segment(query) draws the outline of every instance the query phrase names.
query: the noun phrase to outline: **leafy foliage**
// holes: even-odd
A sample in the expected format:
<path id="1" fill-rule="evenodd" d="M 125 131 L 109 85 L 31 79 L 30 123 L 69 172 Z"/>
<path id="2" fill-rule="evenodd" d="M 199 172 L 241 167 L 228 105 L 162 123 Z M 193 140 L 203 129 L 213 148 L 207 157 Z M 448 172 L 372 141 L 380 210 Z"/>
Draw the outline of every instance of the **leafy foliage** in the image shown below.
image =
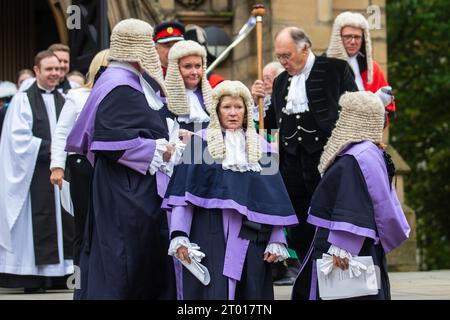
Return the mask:
<path id="1" fill-rule="evenodd" d="M 421 270 L 450 268 L 450 81 L 449 58 L 450 12 L 447 0 L 431 0 L 427 1 L 411 0 L 393 0 L 387 2 L 389 81 L 393 88 L 397 106 L 397 118 L 391 123 L 391 142 L 409 164 L 412 170 L 405 183 L 406 201 L 416 212 L 418 241 Z"/>

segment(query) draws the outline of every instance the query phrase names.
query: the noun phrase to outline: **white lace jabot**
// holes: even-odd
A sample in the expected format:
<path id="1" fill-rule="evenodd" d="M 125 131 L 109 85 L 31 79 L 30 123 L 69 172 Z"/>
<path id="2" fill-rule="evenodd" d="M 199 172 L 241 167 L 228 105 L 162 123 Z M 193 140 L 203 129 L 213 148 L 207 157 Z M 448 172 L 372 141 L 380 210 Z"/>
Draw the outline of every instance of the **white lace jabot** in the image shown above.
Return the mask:
<path id="1" fill-rule="evenodd" d="M 188 104 L 190 112 L 189 115 L 183 115 L 178 117 L 178 121 L 181 122 L 188 123 L 197 122 L 195 123 L 202 122 L 208 122 L 210 119 L 206 112 L 204 110 L 200 102 L 198 97 L 195 93 L 195 88 L 194 90 L 186 89 L 187 104 Z"/>
<path id="2" fill-rule="evenodd" d="M 249 163 L 246 151 L 246 143 L 245 134 L 243 129 L 236 130 L 226 130 L 225 137 L 224 141 L 225 141 L 226 154 L 225 158 L 222 163 L 222 168 L 226 170 L 228 169 L 234 171 L 240 172 L 253 171 L 260 172 L 262 169 L 258 163 Z"/>
<path id="3" fill-rule="evenodd" d="M 306 92 L 306 88 L 305 83 L 308 78 L 315 61 L 315 55 L 310 51 L 306 63 L 302 71 L 298 74 L 292 77 L 286 106 L 285 111 L 286 114 L 294 114 L 301 113 L 309 111 L 308 100 Z"/>

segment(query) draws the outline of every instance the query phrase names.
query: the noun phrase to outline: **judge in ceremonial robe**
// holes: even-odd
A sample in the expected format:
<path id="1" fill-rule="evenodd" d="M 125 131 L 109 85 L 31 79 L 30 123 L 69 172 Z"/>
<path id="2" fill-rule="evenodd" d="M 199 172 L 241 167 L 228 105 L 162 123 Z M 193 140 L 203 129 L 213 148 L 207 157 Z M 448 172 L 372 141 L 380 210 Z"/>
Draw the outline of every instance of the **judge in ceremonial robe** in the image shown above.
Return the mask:
<path id="1" fill-rule="evenodd" d="M 306 259 L 312 261 L 310 300 L 321 297 L 317 285 L 317 272 L 323 272 L 326 276 L 332 270 L 327 267 L 325 258 L 320 265 L 316 260 L 333 255 L 334 267 L 349 271 L 351 276 L 363 276 L 361 266 L 354 262 L 354 256 L 371 256 L 376 267 L 379 287 L 378 294 L 356 297 L 360 299 L 391 299 L 386 258 L 386 254 L 399 246 L 409 235 L 410 229 L 397 196 L 395 188 L 392 182 L 395 172 L 395 168 L 389 156 L 383 149 L 383 130 L 385 115 L 384 105 L 377 95 L 367 91 L 344 94 L 339 100 L 342 110 L 336 125 L 320 159 L 319 170 L 323 176 L 313 195 L 307 221 L 316 228 L 316 233 Z"/>
<path id="2" fill-rule="evenodd" d="M 365 17 L 359 13 L 346 11 L 338 15 L 335 20 L 333 26 L 329 46 L 326 53 L 327 57 L 340 59 L 348 62 L 354 75 L 358 90 L 376 92 L 383 100 L 386 111 L 386 122 L 388 123 L 389 118 L 395 116 L 396 106 L 391 94 L 391 88 L 386 80 L 382 70 L 378 63 L 372 57 L 372 46 L 369 23 Z"/>
<path id="3" fill-rule="evenodd" d="M 43 292 L 47 288 L 55 286 L 65 286 L 65 279 L 60 277 L 73 273 L 72 255 L 73 217 L 61 207 L 58 188 L 50 183 L 50 148 L 52 134 L 64 103 L 64 98 L 55 88 L 58 83 L 60 63 L 52 52 L 42 51 L 36 55 L 34 70 L 36 74 L 36 81 L 24 92 L 20 92 L 13 98 L 4 122 L 3 134 L 0 144 L 0 153 L 2 157 L 0 164 L 0 286 L 22 288 L 29 292 Z"/>
<path id="4" fill-rule="evenodd" d="M 249 90 L 239 81 L 224 81 L 213 89 L 212 105 L 209 110 L 211 120 L 208 128 L 193 135 L 183 154 L 182 163 L 176 166 L 165 196 L 163 207 L 171 212 L 170 224 L 171 240 L 169 253 L 188 263 L 201 263 L 209 272 L 209 281 L 201 281 L 184 266 L 177 275 L 177 299 L 237 299 L 274 299 L 271 269 L 270 263 L 285 260 L 288 256 L 283 226 L 293 225 L 298 222 L 277 167 L 270 166 L 277 162 L 267 142 L 258 136 L 254 127 L 252 111 L 253 103 Z"/>
<path id="5" fill-rule="evenodd" d="M 358 91 L 348 63 L 339 59 L 315 56 L 311 49 L 311 41 L 304 31 L 296 27 L 287 27 L 278 33 L 275 39 L 274 48 L 275 54 L 285 69 L 274 81 L 271 102 L 264 121 L 264 128 L 270 130 L 279 129 L 278 140 L 280 147 L 280 171 L 297 215 L 299 222 L 298 226 L 289 227 L 287 236 L 289 247 L 295 250 L 301 264 L 304 264 L 304 259 L 314 235 L 314 228 L 306 222 L 307 213 L 312 195 L 320 179 L 320 175 L 317 168 L 324 146 L 339 115 L 340 108 L 338 102 L 341 95 L 348 91 Z M 310 273 L 303 273 L 303 285 L 298 287 L 299 291 L 293 293 L 293 299 L 308 299 L 310 279 L 308 277 Z M 256 80 L 252 88 L 252 92 L 255 97 L 264 97 L 263 82 Z M 304 267 L 310 269 L 311 264 Z"/>
<path id="6" fill-rule="evenodd" d="M 207 61 L 207 56 L 205 48 L 191 40 L 176 42 L 169 51 L 169 63 L 165 81 L 169 94 L 167 98 L 170 102 L 169 106 L 162 109 L 164 113 L 163 117 L 170 118 L 178 122 L 181 130 L 186 130 L 192 133 L 205 128 L 208 126 L 210 118 L 207 111 L 211 102 L 211 87 L 206 77 Z"/>
<path id="7" fill-rule="evenodd" d="M 80 258 L 81 288 L 75 291 L 75 299 L 170 299 L 175 297 L 175 286 L 172 259 L 167 256 L 168 234 L 166 214 L 161 209 L 162 198 L 158 195 L 158 171 L 163 170 L 173 151 L 167 140 L 167 131 L 157 111 L 163 106 L 155 92 L 159 90 L 165 91 L 161 69 L 151 36 L 153 29 L 148 23 L 134 19 L 128 19 L 117 23 L 112 32 L 108 67 L 96 82 L 86 103 L 67 140 L 67 151 L 85 154 L 94 167 L 89 213 Z M 145 71 L 158 88 L 154 88 L 142 77 Z"/>

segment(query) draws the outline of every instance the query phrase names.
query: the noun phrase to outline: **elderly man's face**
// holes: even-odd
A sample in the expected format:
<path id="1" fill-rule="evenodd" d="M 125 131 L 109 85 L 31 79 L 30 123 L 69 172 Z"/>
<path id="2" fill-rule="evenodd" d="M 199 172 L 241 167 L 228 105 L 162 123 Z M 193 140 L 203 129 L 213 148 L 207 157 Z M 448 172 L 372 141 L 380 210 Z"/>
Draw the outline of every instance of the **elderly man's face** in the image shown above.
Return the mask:
<path id="1" fill-rule="evenodd" d="M 263 69 L 263 76 L 264 88 L 265 92 L 267 95 L 271 95 L 272 93 L 273 82 L 277 75 L 277 69 L 269 67 L 267 67 Z"/>
<path id="2" fill-rule="evenodd" d="M 345 49 L 349 57 L 351 57 L 355 55 L 360 51 L 362 43 L 363 35 L 363 30 L 360 28 L 358 28 L 347 26 L 341 29 L 341 36 L 343 43 Z"/>
<path id="3" fill-rule="evenodd" d="M 306 63 L 308 57 L 309 51 L 306 45 L 298 51 L 296 44 L 288 32 L 283 32 L 279 34 L 275 40 L 275 54 L 279 61 L 288 73 L 289 75 L 294 76 L 302 71 Z"/>

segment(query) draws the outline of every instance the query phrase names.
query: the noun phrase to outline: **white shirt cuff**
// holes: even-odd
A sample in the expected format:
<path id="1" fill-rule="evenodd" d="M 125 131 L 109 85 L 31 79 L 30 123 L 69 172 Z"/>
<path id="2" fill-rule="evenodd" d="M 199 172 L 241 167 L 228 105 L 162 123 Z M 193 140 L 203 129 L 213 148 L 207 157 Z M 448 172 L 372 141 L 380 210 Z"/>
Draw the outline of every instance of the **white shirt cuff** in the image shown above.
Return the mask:
<path id="1" fill-rule="evenodd" d="M 190 242 L 188 238 L 184 236 L 177 236 L 171 240 L 168 252 L 169 255 L 174 256 L 179 248 L 182 246 L 189 248 L 190 246 Z"/>
<path id="2" fill-rule="evenodd" d="M 61 168 L 61 169 L 65 170 L 65 162 L 56 160 L 52 160 L 50 166 L 50 170 L 57 168 Z"/>
<path id="3" fill-rule="evenodd" d="M 166 152 L 168 143 L 166 139 L 157 139 L 156 142 L 155 150 L 154 155 L 149 167 L 149 171 L 151 175 L 154 175 L 164 163 L 163 158 L 163 154 Z"/>
<path id="4" fill-rule="evenodd" d="M 278 256 L 278 258 L 274 261 L 276 262 L 280 262 L 285 260 L 290 257 L 287 249 L 285 245 L 280 243 L 270 243 L 266 248 L 264 253 L 268 253 L 273 254 Z"/>
<path id="5" fill-rule="evenodd" d="M 327 253 L 341 258 L 347 258 L 351 261 L 352 257 L 351 253 L 345 250 L 333 245 L 331 245 Z"/>
<path id="6" fill-rule="evenodd" d="M 184 150 L 186 146 L 187 145 L 180 140 L 179 140 L 175 142 L 175 145 L 174 152 L 172 155 L 170 159 L 167 163 L 163 163 L 160 168 L 162 172 L 163 172 L 170 177 L 171 177 L 172 174 L 175 166 L 179 164 L 181 161 Z"/>

